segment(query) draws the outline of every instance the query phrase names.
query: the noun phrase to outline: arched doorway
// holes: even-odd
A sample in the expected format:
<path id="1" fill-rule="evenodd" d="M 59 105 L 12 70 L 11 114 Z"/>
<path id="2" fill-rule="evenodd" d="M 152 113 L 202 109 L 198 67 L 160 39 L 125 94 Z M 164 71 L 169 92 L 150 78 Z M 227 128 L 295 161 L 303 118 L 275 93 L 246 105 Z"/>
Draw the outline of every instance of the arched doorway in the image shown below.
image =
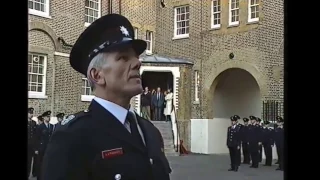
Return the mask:
<path id="1" fill-rule="evenodd" d="M 261 106 L 261 100 L 260 89 L 257 82 L 252 75 L 248 72 L 242 69 L 238 68 L 233 68 L 227 70 L 223 72 L 216 78 L 217 83 L 214 90 L 213 101 L 213 112 L 214 118 L 225 118 L 229 119 L 231 115 L 237 114 L 241 117 L 247 117 L 251 115 L 259 116 L 260 117 L 262 109 Z"/>
<path id="2" fill-rule="evenodd" d="M 212 152 L 220 154 L 221 153 L 228 153 L 228 150 L 226 146 L 227 130 L 228 126 L 230 126 L 230 117 L 236 114 L 240 116 L 241 118 L 245 117 L 249 117 L 251 115 L 259 116 L 260 117 L 262 109 L 261 104 L 261 95 L 259 86 L 255 78 L 247 71 L 243 69 L 237 68 L 230 68 L 220 73 L 214 80 L 212 87 L 212 99 L 211 104 L 213 119 L 209 122 L 211 130 L 210 131 L 210 143 L 212 148 Z"/>

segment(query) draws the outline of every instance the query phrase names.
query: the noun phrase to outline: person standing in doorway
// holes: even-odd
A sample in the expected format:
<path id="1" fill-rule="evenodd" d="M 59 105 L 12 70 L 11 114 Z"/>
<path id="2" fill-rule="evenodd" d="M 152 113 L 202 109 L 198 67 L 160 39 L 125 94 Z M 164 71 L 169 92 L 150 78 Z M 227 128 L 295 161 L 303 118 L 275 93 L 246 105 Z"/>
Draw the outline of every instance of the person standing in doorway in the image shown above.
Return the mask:
<path id="1" fill-rule="evenodd" d="M 167 121 L 171 121 L 171 113 L 173 109 L 173 94 L 169 88 L 167 91 L 167 94 L 165 96 L 165 103 L 166 105 L 164 109 L 165 120 Z"/>
<path id="2" fill-rule="evenodd" d="M 157 121 L 161 121 L 162 117 L 162 112 L 164 104 L 164 96 L 161 92 L 161 89 L 162 88 L 158 87 L 156 92 L 153 96 L 152 99 L 152 103 L 154 107 L 155 111 L 155 120 Z"/>
<path id="3" fill-rule="evenodd" d="M 142 117 L 148 120 L 150 120 L 151 116 L 150 112 L 151 100 L 151 93 L 149 91 L 148 87 L 145 87 L 145 89 L 141 95 L 141 113 Z"/>

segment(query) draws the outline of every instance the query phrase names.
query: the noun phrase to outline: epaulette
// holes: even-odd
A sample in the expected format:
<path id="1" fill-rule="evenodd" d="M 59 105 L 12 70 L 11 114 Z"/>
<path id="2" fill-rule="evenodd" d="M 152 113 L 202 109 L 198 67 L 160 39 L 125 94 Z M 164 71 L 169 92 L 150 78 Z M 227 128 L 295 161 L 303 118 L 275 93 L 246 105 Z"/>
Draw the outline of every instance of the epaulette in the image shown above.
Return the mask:
<path id="1" fill-rule="evenodd" d="M 85 111 L 81 111 L 77 113 L 70 115 L 65 119 L 61 121 L 61 127 L 69 127 L 75 122 L 85 116 L 88 116 L 90 114 L 88 110 L 83 110 Z"/>

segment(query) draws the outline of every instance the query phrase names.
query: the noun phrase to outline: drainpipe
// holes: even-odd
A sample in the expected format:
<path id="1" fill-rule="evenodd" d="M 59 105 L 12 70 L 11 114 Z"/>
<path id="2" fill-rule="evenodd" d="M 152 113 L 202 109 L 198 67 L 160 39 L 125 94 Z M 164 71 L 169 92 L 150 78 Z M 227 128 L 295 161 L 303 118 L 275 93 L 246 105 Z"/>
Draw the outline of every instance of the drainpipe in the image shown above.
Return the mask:
<path id="1" fill-rule="evenodd" d="M 118 3 L 119 7 L 119 14 L 121 14 L 121 0 L 119 0 L 119 5 Z"/>
<path id="2" fill-rule="evenodd" d="M 52 84 L 51 91 L 52 89 L 51 96 L 51 110 L 52 114 L 54 114 L 55 94 L 54 95 L 55 89 L 55 76 L 56 62 L 55 58 L 56 59 L 55 55 L 53 55 L 54 57 L 53 56 L 52 71 Z"/>
<path id="3" fill-rule="evenodd" d="M 200 74 L 201 81 L 200 86 L 200 93 L 201 99 L 199 104 L 200 106 L 200 117 L 202 120 L 203 116 L 203 106 L 204 96 L 202 92 L 203 92 L 203 84 L 202 86 L 203 82 L 203 44 L 204 34 L 202 33 L 203 25 L 203 0 L 201 0 L 200 19 L 201 22 L 200 27 L 200 43 L 201 41 L 200 48 L 201 55 L 200 62 L 200 71 L 198 72 L 202 72 Z"/>
<path id="4" fill-rule="evenodd" d="M 112 12 L 112 0 L 108 0 L 108 14 L 111 14 Z"/>

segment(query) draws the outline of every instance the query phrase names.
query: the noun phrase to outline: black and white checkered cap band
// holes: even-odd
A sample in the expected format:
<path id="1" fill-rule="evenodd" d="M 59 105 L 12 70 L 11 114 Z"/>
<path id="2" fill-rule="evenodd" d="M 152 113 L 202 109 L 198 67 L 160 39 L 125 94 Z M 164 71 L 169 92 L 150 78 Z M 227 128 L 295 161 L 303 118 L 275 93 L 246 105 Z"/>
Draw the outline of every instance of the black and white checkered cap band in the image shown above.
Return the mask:
<path id="1" fill-rule="evenodd" d="M 91 58 L 92 58 L 97 55 L 100 51 L 113 44 L 117 44 L 121 42 L 134 40 L 132 38 L 128 37 L 123 37 L 122 39 L 113 41 L 112 42 L 108 41 L 107 41 L 103 43 L 93 50 L 94 51 L 90 53 L 88 57 Z"/>

